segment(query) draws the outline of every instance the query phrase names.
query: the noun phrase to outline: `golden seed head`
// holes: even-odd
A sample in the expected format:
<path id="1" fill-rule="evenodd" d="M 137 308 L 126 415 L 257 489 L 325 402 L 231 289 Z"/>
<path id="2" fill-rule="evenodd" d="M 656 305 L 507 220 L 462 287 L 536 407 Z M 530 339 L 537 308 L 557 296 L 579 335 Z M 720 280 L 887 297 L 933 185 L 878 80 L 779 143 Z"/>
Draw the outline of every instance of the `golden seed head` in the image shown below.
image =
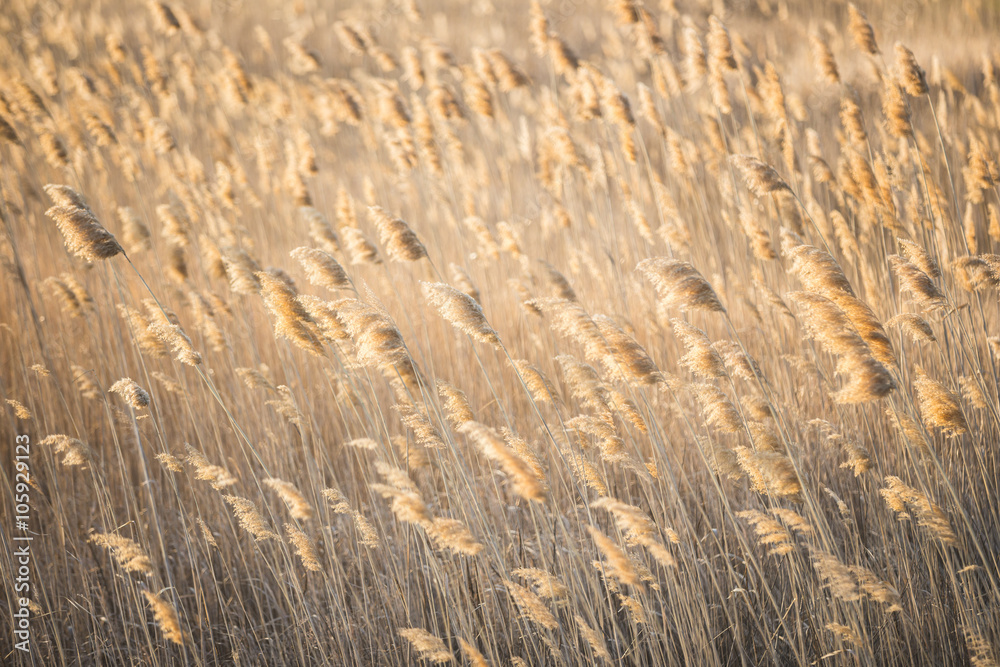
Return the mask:
<path id="1" fill-rule="evenodd" d="M 113 235 L 104 228 L 87 205 L 80 194 L 68 186 L 50 184 L 45 186 L 45 190 L 55 205 L 46 211 L 46 215 L 55 221 L 64 239 L 67 249 L 76 256 L 88 261 L 107 259 L 123 252 L 122 248 Z"/>
<path id="2" fill-rule="evenodd" d="M 130 378 L 122 378 L 113 384 L 109 389 L 109 393 L 115 393 L 122 397 L 129 405 L 136 409 L 141 409 L 149 406 L 150 402 L 150 397 L 148 393 L 133 380 Z"/>

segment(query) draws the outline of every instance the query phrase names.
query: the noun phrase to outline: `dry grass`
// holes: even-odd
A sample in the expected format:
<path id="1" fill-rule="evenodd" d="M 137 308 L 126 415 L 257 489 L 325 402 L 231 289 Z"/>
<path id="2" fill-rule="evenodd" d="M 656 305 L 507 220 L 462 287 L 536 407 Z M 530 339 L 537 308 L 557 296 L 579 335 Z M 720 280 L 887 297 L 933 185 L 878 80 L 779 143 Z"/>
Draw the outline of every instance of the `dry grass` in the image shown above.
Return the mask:
<path id="1" fill-rule="evenodd" d="M 997 3 L 785 3 L 694 2 L 245 2 L 5 2 L 0 12 L 0 410 L 0 452 L 10 461 L 17 432 L 33 440 L 32 665 L 575 664 L 686 665 L 997 665 L 1000 658 L 1000 303 L 1000 100 Z M 3 477 L 0 576 L 13 611 L 12 483 Z M 24 659 L 3 630 L 2 661 Z"/>

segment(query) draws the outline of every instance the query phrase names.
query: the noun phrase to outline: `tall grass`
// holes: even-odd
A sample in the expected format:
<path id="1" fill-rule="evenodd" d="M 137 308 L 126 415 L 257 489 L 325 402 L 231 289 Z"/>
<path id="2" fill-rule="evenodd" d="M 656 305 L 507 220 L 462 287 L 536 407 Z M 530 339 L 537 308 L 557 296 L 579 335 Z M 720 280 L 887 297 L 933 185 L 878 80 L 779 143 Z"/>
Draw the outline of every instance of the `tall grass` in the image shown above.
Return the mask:
<path id="1" fill-rule="evenodd" d="M 778 3 L 632 2 L 207 3 L 6 1 L 0 13 L 0 210 L 4 280 L 0 284 L 0 452 L 11 461 L 16 433 L 32 439 L 31 654 L 14 651 L 10 631 L 0 633 L 3 662 L 52 665 L 577 664 L 682 665 L 997 665 L 1000 660 L 1000 303 L 1000 93 L 996 6 L 975 1 L 914 6 Z M 12 476 L 4 476 L 0 535 L 5 617 L 15 613 Z"/>

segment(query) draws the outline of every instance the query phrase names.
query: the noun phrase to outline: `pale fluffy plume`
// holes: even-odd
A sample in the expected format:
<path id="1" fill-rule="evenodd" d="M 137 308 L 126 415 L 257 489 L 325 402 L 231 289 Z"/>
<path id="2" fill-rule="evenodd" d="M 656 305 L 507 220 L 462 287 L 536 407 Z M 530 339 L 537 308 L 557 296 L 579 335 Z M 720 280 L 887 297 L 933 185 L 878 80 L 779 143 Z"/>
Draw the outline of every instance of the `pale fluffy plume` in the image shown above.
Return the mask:
<path id="1" fill-rule="evenodd" d="M 854 3 L 849 3 L 848 7 L 849 13 L 849 30 L 858 46 L 865 52 L 873 56 L 877 56 L 879 52 L 873 29 L 864 12 L 857 8 Z"/>
<path id="2" fill-rule="evenodd" d="M 933 281 L 930 275 L 918 267 L 918 265 L 897 255 L 888 256 L 890 265 L 900 285 L 900 291 L 910 293 L 917 303 L 925 312 L 945 308 L 948 304 L 943 294 Z"/>
<path id="3" fill-rule="evenodd" d="M 898 514 L 898 518 L 902 520 L 910 517 L 910 512 L 916 515 L 919 524 L 944 543 L 951 546 L 957 546 L 958 542 L 947 515 L 939 506 L 932 502 L 928 496 L 904 483 L 899 477 L 889 476 L 885 478 L 887 486 L 879 491 L 889 507 Z"/>
<path id="4" fill-rule="evenodd" d="M 737 513 L 737 516 L 746 520 L 753 526 L 757 537 L 758 544 L 768 547 L 770 555 L 785 555 L 792 553 L 795 549 L 791 533 L 777 520 L 757 510 L 746 510 Z"/>
<path id="5" fill-rule="evenodd" d="M 855 602 L 860 600 L 862 596 L 858 586 L 856 578 L 850 568 L 845 565 L 834 555 L 816 549 L 811 551 L 811 560 L 819 578 L 824 582 L 824 587 L 829 589 L 834 596 L 847 602 Z"/>
<path id="6" fill-rule="evenodd" d="M 671 321 L 675 334 L 682 342 L 686 351 L 680 360 L 693 374 L 707 378 L 724 377 L 726 373 L 725 366 L 721 357 L 711 344 L 708 338 L 702 330 L 682 320 L 676 318 Z"/>
<path id="7" fill-rule="evenodd" d="M 536 568 L 521 568 L 511 571 L 515 575 L 527 579 L 532 582 L 534 592 L 540 597 L 558 603 L 568 602 L 569 589 L 554 575 L 544 570 Z"/>
<path id="8" fill-rule="evenodd" d="M 343 227 L 341 231 L 353 265 L 366 264 L 372 264 L 377 265 L 383 263 L 375 246 L 367 239 L 361 230 L 354 227 Z"/>
<path id="9" fill-rule="evenodd" d="M 102 547 L 110 550 L 115 561 L 126 571 L 149 575 L 153 574 L 153 567 L 149 556 L 139 543 L 129 538 L 113 533 L 94 533 L 89 536 L 89 541 Z"/>
<path id="10" fill-rule="evenodd" d="M 636 402 L 616 390 L 611 390 L 612 403 L 621 418 L 643 433 L 648 433 L 648 426 Z"/>
<path id="11" fill-rule="evenodd" d="M 443 318 L 450 322 L 454 326 L 477 341 L 488 343 L 498 348 L 501 344 L 499 337 L 486 319 L 479 304 L 470 296 L 444 283 L 421 282 L 421 287 L 428 302 L 436 308 Z"/>
<path id="12" fill-rule="evenodd" d="M 304 567 L 308 570 L 321 573 L 322 569 L 314 541 L 306 533 L 290 524 L 286 524 L 285 529 L 289 539 L 300 558 Z"/>
<path id="13" fill-rule="evenodd" d="M 46 215 L 54 220 L 63 236 L 67 249 L 74 255 L 88 261 L 107 259 L 123 252 L 121 247 L 113 235 L 104 228 L 87 205 L 80 194 L 68 186 L 48 184 L 44 189 L 55 205 L 46 211 Z"/>
<path id="14" fill-rule="evenodd" d="M 529 589 L 511 581 L 504 581 L 505 587 L 524 617 L 548 630 L 555 630 L 559 625 L 558 621 L 549 609 L 539 597 Z"/>
<path id="15" fill-rule="evenodd" d="M 354 523 L 362 544 L 371 549 L 377 549 L 379 546 L 379 541 L 377 533 L 372 523 L 358 511 L 354 511 L 353 514 Z"/>
<path id="16" fill-rule="evenodd" d="M 128 325 L 131 333 L 142 351 L 151 357 L 158 358 L 168 356 L 169 350 L 165 342 L 158 337 L 150 328 L 150 321 L 139 311 L 124 304 L 118 304 L 119 313 Z"/>
<path id="17" fill-rule="evenodd" d="M 275 478 L 270 478 L 263 480 L 266 485 L 275 490 L 286 504 L 292 517 L 301 520 L 308 520 L 313 516 L 314 512 L 312 507 L 303 495 L 294 485 L 287 481 Z"/>
<path id="18" fill-rule="evenodd" d="M 423 526 L 434 544 L 441 549 L 447 549 L 468 556 L 475 556 L 485 547 L 477 541 L 464 523 L 457 519 L 441 517 L 435 517 L 430 523 Z"/>
<path id="19" fill-rule="evenodd" d="M 52 294 L 57 298 L 60 303 L 63 312 L 74 318 L 78 317 L 82 317 L 85 311 L 83 302 L 81 303 L 77 294 L 72 288 L 64 276 L 57 278 L 53 276 L 45 279 L 42 284 L 50 289 Z"/>
<path id="20" fill-rule="evenodd" d="M 289 340 L 301 348 L 317 356 L 325 356 L 323 345 L 317 334 L 315 323 L 297 299 L 294 289 L 287 283 L 268 272 L 258 272 L 257 276 L 261 286 L 261 294 L 268 309 L 275 318 L 275 335 Z"/>
<path id="21" fill-rule="evenodd" d="M 270 377 L 270 370 L 266 364 L 260 364 L 258 369 L 243 367 L 239 367 L 235 369 L 236 373 L 248 388 L 253 389 L 262 388 L 270 392 L 276 391 L 274 384 Z"/>
<path id="22" fill-rule="evenodd" d="M 795 502 L 801 502 L 802 487 L 792 462 L 784 453 L 773 451 L 760 451 L 754 452 L 745 447 L 739 447 L 735 451 L 739 465 L 746 473 L 755 491 L 759 493 L 788 498 Z"/>
<path id="23" fill-rule="evenodd" d="M 119 207 L 117 210 L 117 215 L 123 231 L 123 237 L 130 252 L 134 254 L 151 249 L 151 234 L 147 226 L 141 222 L 132 209 L 128 207 Z"/>
<path id="24" fill-rule="evenodd" d="M 309 224 L 310 232 L 310 237 L 319 248 L 329 254 L 335 253 L 340 251 L 340 244 L 339 239 L 328 219 L 318 210 L 312 207 L 305 206 L 298 209 L 301 218 Z"/>
<path id="25" fill-rule="evenodd" d="M 969 652 L 969 657 L 972 667 L 998 667 L 999 663 L 997 655 L 986 636 L 977 632 L 970 628 L 966 627 L 963 630 L 964 640 Z"/>
<path id="26" fill-rule="evenodd" d="M 378 206 L 370 206 L 369 211 L 370 215 L 378 230 L 380 240 L 387 252 L 390 258 L 396 261 L 415 261 L 427 256 L 426 249 L 412 230 L 403 220 L 397 218 Z"/>
<path id="27" fill-rule="evenodd" d="M 337 311 L 336 304 L 311 295 L 298 295 L 296 299 L 316 325 L 321 338 L 327 342 L 336 344 L 341 351 L 345 351 L 349 346 L 350 336 Z"/>
<path id="28" fill-rule="evenodd" d="M 906 333 L 916 342 L 934 342 L 937 340 L 928 322 L 923 318 L 918 315 L 911 313 L 902 313 L 895 316 L 886 322 L 887 326 L 898 326 L 902 331 Z"/>
<path id="29" fill-rule="evenodd" d="M 487 458 L 498 463 L 511 479 L 514 492 L 526 500 L 544 502 L 545 498 L 545 488 L 543 483 L 536 475 L 534 470 L 524 460 L 508 447 L 502 438 L 492 429 L 480 423 L 473 421 L 467 421 L 461 427 L 459 431 L 467 435 L 476 443 Z"/>
<path id="30" fill-rule="evenodd" d="M 612 411 L 610 394 L 594 368 L 588 364 L 580 362 L 570 355 L 560 355 L 555 358 L 561 366 L 565 380 L 569 387 L 573 397 L 579 399 L 582 405 L 605 415 L 609 415 Z"/>
<path id="31" fill-rule="evenodd" d="M 195 469 L 194 478 L 208 481 L 216 491 L 232 485 L 238 481 L 230 472 L 221 466 L 212 464 L 203 454 L 193 447 L 185 443 L 187 454 L 184 461 Z"/>
<path id="32" fill-rule="evenodd" d="M 577 302 L 561 298 L 543 298 L 530 300 L 530 305 L 539 309 L 546 315 L 553 317 L 551 327 L 560 334 L 570 337 L 582 346 L 587 359 L 596 362 L 604 359 L 610 352 L 608 344 L 597 325 L 587 311 Z"/>
<path id="33" fill-rule="evenodd" d="M 892 408 L 887 408 L 886 413 L 895 429 L 902 435 L 904 439 L 919 450 L 922 454 L 927 455 L 931 454 L 930 444 L 923 430 L 915 419 L 903 412 L 897 412 L 892 410 Z"/>
<path id="34" fill-rule="evenodd" d="M 327 488 L 322 491 L 323 497 L 330 503 L 330 507 L 333 512 L 339 514 L 346 514 L 352 512 L 351 506 L 341 491 L 336 488 Z"/>
<path id="35" fill-rule="evenodd" d="M 662 300 L 681 309 L 704 310 L 718 312 L 725 312 L 714 290 L 699 272 L 688 262 L 661 257 L 643 260 L 637 267 L 653 284 Z"/>
<path id="36" fill-rule="evenodd" d="M 52 446 L 56 453 L 63 456 L 61 463 L 65 466 L 83 466 L 92 460 L 94 456 L 93 452 L 86 444 L 79 440 L 62 434 L 50 435 L 41 440 L 39 444 L 43 446 Z"/>
<path id="37" fill-rule="evenodd" d="M 904 256 L 932 279 L 937 279 L 941 277 L 941 271 L 937 262 L 926 249 L 911 241 L 900 239 L 899 243 Z"/>
<path id="38" fill-rule="evenodd" d="M 429 449 L 439 449 L 444 447 L 444 443 L 437 428 L 430 419 L 424 408 L 416 405 L 403 397 L 393 408 L 399 412 L 403 424 L 412 431 L 417 443 L 422 447 Z"/>
<path id="39" fill-rule="evenodd" d="M 929 377 L 922 368 L 918 367 L 916 371 L 917 378 L 913 381 L 921 416 L 927 428 L 940 428 L 948 435 L 953 437 L 966 433 L 968 429 L 968 423 L 956 396 L 940 383 Z"/>
<path id="40" fill-rule="evenodd" d="M 611 663 L 613 660 L 607 649 L 604 636 L 600 631 L 591 628 L 582 617 L 578 615 L 574 615 L 574 619 L 579 629 L 580 633 L 590 646 L 596 658 L 603 662 Z"/>
<path id="41" fill-rule="evenodd" d="M 458 637 L 458 641 L 461 649 L 472 667 L 489 667 L 489 664 L 486 660 L 484 655 L 472 644 L 461 637 Z"/>
<path id="42" fill-rule="evenodd" d="M 782 229 L 782 253 L 791 260 L 791 271 L 797 275 L 806 289 L 829 298 L 840 294 L 854 296 L 854 291 L 838 263 L 828 252 L 804 243 L 798 235 L 786 229 Z"/>
<path id="43" fill-rule="evenodd" d="M 222 252 L 222 260 L 233 291 L 239 294 L 253 294 L 260 291 L 261 285 L 257 275 L 260 271 L 260 266 L 246 250 L 239 248 L 228 248 Z"/>
<path id="44" fill-rule="evenodd" d="M 789 186 L 778 174 L 774 168 L 754 157 L 747 155 L 733 155 L 728 159 L 741 172 L 748 188 L 759 196 L 786 192 L 790 192 Z"/>
<path id="45" fill-rule="evenodd" d="M 786 508 L 778 507 L 774 507 L 769 511 L 776 517 L 786 526 L 796 533 L 807 535 L 813 534 L 814 530 L 805 518 L 793 510 Z"/>
<path id="46" fill-rule="evenodd" d="M 305 247 L 300 247 L 290 252 L 291 256 L 299 262 L 305 271 L 309 282 L 317 286 L 324 287 L 332 291 L 340 289 L 351 289 L 352 285 L 348 276 L 341 265 L 327 252 L 323 250 Z"/>
<path id="47" fill-rule="evenodd" d="M 182 472 L 183 470 L 182 461 L 173 455 L 167 452 L 162 452 L 156 455 L 156 459 L 160 462 L 163 467 L 171 472 Z"/>
<path id="48" fill-rule="evenodd" d="M 840 464 L 840 468 L 848 468 L 852 470 L 855 477 L 859 477 L 870 469 L 871 464 L 869 450 L 861 444 L 851 441 L 846 441 L 843 446 L 843 450 L 847 456 L 847 460 Z"/>
<path id="49" fill-rule="evenodd" d="M 122 397 L 127 403 L 135 409 L 142 409 L 150 406 L 150 397 L 148 393 L 133 380 L 130 378 L 122 378 L 113 384 L 109 389 L 109 393 L 115 393 Z"/>
<path id="50" fill-rule="evenodd" d="M 723 391 L 714 385 L 706 383 L 693 383 L 691 386 L 703 408 L 703 413 L 708 423 L 723 432 L 738 433 L 744 430 L 744 424 L 739 412 L 733 403 Z"/>
<path id="51" fill-rule="evenodd" d="M 548 493 L 548 486 L 546 482 L 546 469 L 540 458 L 537 445 L 533 446 L 528 443 L 525 439 L 516 435 L 506 427 L 501 430 L 507 444 L 532 470 L 536 478 L 543 486 L 544 493 Z"/>
<path id="52" fill-rule="evenodd" d="M 386 480 L 387 484 L 371 484 L 371 488 L 384 498 L 392 500 L 391 509 L 399 521 L 418 524 L 424 526 L 429 524 L 431 520 L 429 512 L 416 487 L 406 472 L 382 462 L 376 462 L 376 471 Z"/>
<path id="53" fill-rule="evenodd" d="M 438 393 L 444 403 L 443 407 L 447 417 L 456 428 L 461 426 L 466 422 L 473 420 L 475 416 L 470 403 L 465 393 L 453 385 L 440 379 L 437 382 Z"/>
<path id="54" fill-rule="evenodd" d="M 623 531 L 626 544 L 633 545 L 640 545 L 646 548 L 656 561 L 667 568 L 676 564 L 675 560 L 666 547 L 658 538 L 656 526 L 650 518 L 639 508 L 611 498 L 600 498 L 591 504 L 591 507 L 608 510 L 614 517 L 618 528 Z"/>
<path id="55" fill-rule="evenodd" d="M 654 385 L 663 381 L 662 376 L 654 363 L 643 347 L 611 318 L 600 314 L 592 318 L 607 343 L 609 354 L 604 360 L 609 373 L 627 383 L 635 382 L 641 385 Z"/>
<path id="56" fill-rule="evenodd" d="M 182 630 L 177 612 L 173 604 L 151 591 L 143 590 L 142 592 L 154 613 L 154 618 L 165 638 L 179 645 L 184 645 L 190 642 L 190 637 Z"/>
<path id="57" fill-rule="evenodd" d="M 848 379 L 847 384 L 832 395 L 836 401 L 846 403 L 858 403 L 883 398 L 895 388 L 896 384 L 886 367 L 876 359 L 845 313 L 834 302 L 819 295 L 807 292 L 795 292 L 788 295 L 806 310 L 803 322 L 808 336 L 820 341 L 829 352 L 838 356 L 836 372 Z"/>
<path id="58" fill-rule="evenodd" d="M 827 42 L 814 32 L 810 37 L 812 45 L 814 58 L 818 67 L 828 82 L 835 85 L 840 83 L 841 79 L 834 55 Z"/>
<path id="59" fill-rule="evenodd" d="M 588 531 L 604 558 L 604 565 L 606 573 L 623 584 L 630 585 L 638 585 L 640 580 L 632 562 L 624 551 L 610 538 L 598 529 L 592 526 L 588 526 Z"/>
<path id="60" fill-rule="evenodd" d="M 989 402 L 987 397 L 980 385 L 973 376 L 960 376 L 959 381 L 962 391 L 963 397 L 976 408 L 985 410 L 989 408 Z"/>
<path id="61" fill-rule="evenodd" d="M 453 283 L 464 293 L 481 305 L 481 295 L 479 290 L 475 285 L 466 269 L 454 263 L 449 263 L 449 269 Z"/>
<path id="62" fill-rule="evenodd" d="M 30 420 L 32 417 L 31 413 L 25 406 L 15 399 L 6 399 L 6 403 L 11 406 L 17 419 Z"/>
<path id="63" fill-rule="evenodd" d="M 399 634 L 409 642 L 417 652 L 419 659 L 435 664 L 441 664 L 453 662 L 453 655 L 441 639 L 425 630 L 420 628 L 405 628 L 399 630 Z"/>
<path id="64" fill-rule="evenodd" d="M 271 539 L 280 540 L 279 536 L 268 526 L 264 518 L 260 513 L 255 503 L 245 498 L 227 495 L 222 498 L 232 507 L 234 514 L 242 528 L 252 536 L 254 540 L 259 542 Z"/>
<path id="65" fill-rule="evenodd" d="M 175 355 L 176 360 L 187 365 L 195 366 L 202 364 L 202 357 L 200 353 L 194 350 L 191 340 L 179 325 L 172 323 L 165 317 L 150 324 L 149 331 L 159 339 L 170 346 Z"/>
<path id="66" fill-rule="evenodd" d="M 399 331 L 389 315 L 383 309 L 368 305 L 354 299 L 344 299 L 335 303 L 337 313 L 355 342 L 358 362 L 363 365 L 380 369 L 392 375 L 398 372 L 409 385 L 416 376 L 416 372 Z"/>
<path id="67" fill-rule="evenodd" d="M 986 288 L 995 288 L 1000 286 L 1000 256 L 995 255 L 962 256 L 954 261 L 955 275 L 959 285 L 967 291 L 977 291 Z"/>
<path id="68" fill-rule="evenodd" d="M 276 399 L 267 401 L 266 404 L 273 407 L 278 414 L 285 418 L 288 422 L 301 428 L 305 421 L 305 417 L 298 407 L 290 388 L 285 385 L 280 385 L 275 389 L 278 396 Z"/>
<path id="69" fill-rule="evenodd" d="M 561 401 L 555 387 L 549 379 L 535 366 L 525 360 L 515 359 L 512 363 L 521 377 L 531 394 L 534 401 L 542 403 L 551 402 L 561 403 Z"/>
<path id="70" fill-rule="evenodd" d="M 196 521 L 207 544 L 217 549 L 220 548 L 212 532 L 204 520 L 199 517 Z"/>

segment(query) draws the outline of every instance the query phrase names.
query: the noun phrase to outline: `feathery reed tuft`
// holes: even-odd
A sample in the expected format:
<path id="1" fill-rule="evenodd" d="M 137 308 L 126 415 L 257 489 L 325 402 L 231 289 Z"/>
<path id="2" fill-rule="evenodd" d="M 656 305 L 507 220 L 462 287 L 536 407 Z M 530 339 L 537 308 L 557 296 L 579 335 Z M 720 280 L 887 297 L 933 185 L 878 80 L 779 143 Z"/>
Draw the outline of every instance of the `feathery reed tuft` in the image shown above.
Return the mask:
<path id="1" fill-rule="evenodd" d="M 80 194 L 68 186 L 50 184 L 45 186 L 45 190 L 55 205 L 46 211 L 46 215 L 55 221 L 64 239 L 67 249 L 74 255 L 90 262 L 114 257 L 124 251 L 113 235 L 104 228 L 87 205 Z"/>

